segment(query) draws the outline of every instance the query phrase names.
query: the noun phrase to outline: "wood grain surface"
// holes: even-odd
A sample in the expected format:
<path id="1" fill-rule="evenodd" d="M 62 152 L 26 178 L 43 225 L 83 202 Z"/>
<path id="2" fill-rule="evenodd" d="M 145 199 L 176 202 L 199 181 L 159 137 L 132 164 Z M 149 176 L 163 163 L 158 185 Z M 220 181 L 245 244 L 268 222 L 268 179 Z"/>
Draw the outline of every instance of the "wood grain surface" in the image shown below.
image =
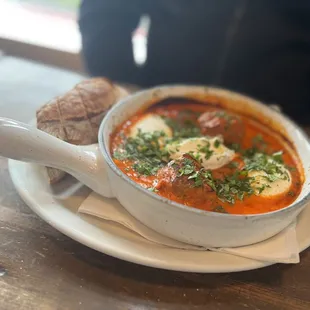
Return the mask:
<path id="1" fill-rule="evenodd" d="M 300 264 L 294 265 L 276 265 L 259 270 L 228 274 L 200 274 L 172 272 L 145 267 L 125 262 L 92 250 L 68 238 L 50 226 L 33 213 L 23 202 L 16 192 L 9 176 L 6 159 L 0 159 L 0 265 L 7 270 L 4 274 L 0 272 L 0 310 L 35 309 L 132 309 L 217 309 L 222 310 L 257 309 L 288 309 L 310 309 L 310 250 L 303 251 Z"/>

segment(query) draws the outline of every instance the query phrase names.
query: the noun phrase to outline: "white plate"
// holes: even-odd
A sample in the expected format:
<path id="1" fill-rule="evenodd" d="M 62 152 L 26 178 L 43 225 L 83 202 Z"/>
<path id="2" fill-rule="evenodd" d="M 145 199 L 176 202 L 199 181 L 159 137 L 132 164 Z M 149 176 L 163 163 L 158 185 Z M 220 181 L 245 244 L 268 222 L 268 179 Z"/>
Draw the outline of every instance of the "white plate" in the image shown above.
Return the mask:
<path id="1" fill-rule="evenodd" d="M 165 269 L 190 272 L 212 273 L 227 272 L 232 272 L 255 269 L 271 265 L 271 263 L 266 263 L 222 253 L 204 251 L 192 251 L 169 248 L 151 243 L 136 234 L 110 222 L 100 221 L 95 218 L 77 214 L 77 209 L 89 192 L 87 188 L 83 187 L 78 183 L 68 179 L 52 189 L 47 181 L 45 169 L 32 164 L 9 160 L 9 168 L 12 180 L 19 194 L 32 210 L 48 223 L 63 233 L 75 240 L 89 247 L 109 255 L 128 261 L 143 265 Z M 301 252 L 310 245 L 310 226 L 307 219 L 310 219 L 310 205 L 299 217 L 297 227 L 297 236 Z"/>

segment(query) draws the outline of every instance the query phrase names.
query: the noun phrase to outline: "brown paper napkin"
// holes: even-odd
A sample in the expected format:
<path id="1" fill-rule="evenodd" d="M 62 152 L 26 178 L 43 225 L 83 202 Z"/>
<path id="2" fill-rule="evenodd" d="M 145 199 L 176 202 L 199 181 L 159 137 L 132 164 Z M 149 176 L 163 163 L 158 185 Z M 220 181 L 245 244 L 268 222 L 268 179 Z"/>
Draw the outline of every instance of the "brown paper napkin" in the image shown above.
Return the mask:
<path id="1" fill-rule="evenodd" d="M 90 215 L 109 221 L 117 223 L 136 233 L 142 237 L 152 242 L 166 246 L 176 248 L 187 250 L 192 250 L 203 251 L 207 250 L 221 252 L 260 261 L 276 263 L 297 263 L 300 261 L 299 256 L 299 249 L 295 231 L 296 222 L 292 223 L 289 227 L 277 235 L 265 241 L 253 245 L 235 248 L 206 248 L 188 244 L 169 238 L 158 233 L 144 225 L 128 213 L 119 203 L 116 199 L 109 199 L 101 197 L 95 193 L 91 193 L 82 204 L 79 209 L 78 212 Z"/>

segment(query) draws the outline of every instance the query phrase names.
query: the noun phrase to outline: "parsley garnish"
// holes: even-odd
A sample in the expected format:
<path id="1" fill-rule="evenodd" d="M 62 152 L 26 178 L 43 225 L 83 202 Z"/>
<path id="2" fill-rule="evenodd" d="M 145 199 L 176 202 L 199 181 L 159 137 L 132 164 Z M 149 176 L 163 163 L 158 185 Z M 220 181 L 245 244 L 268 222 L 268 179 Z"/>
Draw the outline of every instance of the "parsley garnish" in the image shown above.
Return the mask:
<path id="1" fill-rule="evenodd" d="M 273 182 L 279 179 L 283 179 L 285 180 L 289 179 L 288 173 L 283 169 L 283 165 L 282 152 L 278 152 L 271 155 L 260 153 L 254 153 L 251 157 L 245 158 L 245 164 L 244 171 L 263 171 L 266 173 L 266 177 L 269 182 Z"/>
<path id="2" fill-rule="evenodd" d="M 207 161 L 212 156 L 215 150 L 211 150 L 210 141 L 197 146 L 197 152 L 189 152 L 187 157 L 183 157 L 181 161 L 174 162 L 173 167 L 176 169 L 177 177 L 185 177 L 190 181 L 189 186 L 197 187 L 208 186 L 213 190 L 221 201 L 234 204 L 236 200 L 242 200 L 246 197 L 256 193 L 260 193 L 271 185 L 264 184 L 257 188 L 252 187 L 254 178 L 249 176 L 249 171 L 262 171 L 267 174 L 263 176 L 271 183 L 279 179 L 289 179 L 289 174 L 284 167 L 283 160 L 283 152 L 281 151 L 270 154 L 265 153 L 267 144 L 263 139 L 262 135 L 258 135 L 253 138 L 253 147 L 243 151 L 238 143 L 230 145 L 231 148 L 242 155 L 245 165 L 242 170 L 233 171 L 233 173 L 222 178 L 216 179 L 213 176 L 212 171 L 203 169 L 199 163 L 204 157 Z M 141 175 L 156 175 L 159 169 L 165 166 L 169 160 L 169 153 L 165 147 L 163 147 L 163 142 L 168 143 L 177 143 L 178 140 L 189 138 L 196 138 L 202 136 L 200 129 L 193 115 L 188 112 L 175 118 L 162 117 L 168 125 L 173 131 L 173 138 L 168 138 L 164 132 L 156 131 L 151 133 L 139 131 L 136 137 L 123 137 L 123 143 L 113 154 L 114 158 L 120 160 L 130 160 L 132 163 L 132 169 Z M 233 121 L 237 118 L 219 110 L 217 115 L 228 119 L 228 123 Z M 219 205 L 212 210 L 215 212 L 227 213 L 225 209 Z M 236 162 L 230 162 L 229 167 L 235 170 L 240 165 Z M 221 140 L 216 139 L 213 146 L 217 148 L 222 144 Z M 151 187 L 147 189 L 156 192 L 156 187 Z M 288 195 L 295 195 L 295 192 L 289 192 Z M 179 150 L 169 151 L 172 153 Z"/>
<path id="3" fill-rule="evenodd" d="M 266 142 L 264 140 L 262 135 L 260 134 L 256 135 L 252 140 L 252 142 L 254 145 L 261 144 L 266 144 Z"/>
<path id="4" fill-rule="evenodd" d="M 130 137 L 126 138 L 122 146 L 112 154 L 114 158 L 120 160 L 131 160 L 134 162 L 132 168 L 137 172 L 142 175 L 155 175 L 160 168 L 164 166 L 164 164 L 168 162 L 168 152 L 161 148 L 159 140 L 165 138 L 165 132 L 156 131 L 151 133 L 144 133 L 140 129 L 136 137 Z"/>
<path id="5" fill-rule="evenodd" d="M 195 158 L 194 156 L 193 158 L 191 154 L 186 154 L 191 156 L 192 158 L 188 158 L 186 157 L 182 159 L 181 167 L 178 168 L 178 173 L 177 177 L 187 176 L 187 179 L 193 181 L 193 185 L 192 186 L 196 187 L 200 187 L 204 185 L 205 184 L 207 184 L 205 176 L 205 171 L 203 168 L 199 168 L 199 167 L 198 163 L 195 163 Z"/>
<path id="6" fill-rule="evenodd" d="M 172 140 L 176 140 L 184 138 L 188 138 L 197 137 L 201 136 L 201 131 L 199 127 L 196 122 L 189 118 L 187 119 L 176 119 L 165 117 L 163 117 L 163 118 L 168 126 L 173 130 L 173 136 Z"/>
<path id="7" fill-rule="evenodd" d="M 236 152 L 240 152 L 241 151 L 241 147 L 240 144 L 234 143 L 228 145 L 230 149 L 234 150 Z"/>
<path id="8" fill-rule="evenodd" d="M 216 111 L 215 114 L 217 116 L 220 118 L 224 119 L 230 123 L 236 119 L 239 119 L 239 116 L 228 113 L 225 111 Z"/>
<path id="9" fill-rule="evenodd" d="M 221 143 L 217 138 L 214 143 L 214 147 L 217 148 L 220 146 Z"/>
<path id="10" fill-rule="evenodd" d="M 196 168 L 194 163 L 192 159 L 186 158 L 184 158 L 182 166 L 179 170 L 179 176 L 187 175 L 188 176 L 195 172 Z"/>
<path id="11" fill-rule="evenodd" d="M 217 196 L 223 201 L 230 202 L 228 203 L 234 204 L 236 199 L 243 200 L 245 196 L 249 196 L 254 194 L 254 190 L 251 186 L 251 178 L 243 175 L 242 171 L 236 171 L 235 173 L 229 176 L 226 176 L 224 180 L 215 180 L 215 185 Z"/>
<path id="12" fill-rule="evenodd" d="M 184 158 L 182 164 L 182 165 L 178 170 L 178 177 L 185 176 L 187 176 L 188 180 L 193 180 L 194 182 L 194 187 L 198 187 L 202 186 L 204 182 L 203 175 L 203 169 L 199 169 L 195 164 L 194 159 L 188 158 Z M 192 156 L 189 154 L 188 154 L 188 155 Z"/>
<path id="13" fill-rule="evenodd" d="M 241 151 L 240 149 L 240 151 L 244 157 L 250 158 L 254 156 L 258 151 L 259 150 L 255 147 L 251 148 L 244 150 Z"/>
<path id="14" fill-rule="evenodd" d="M 208 142 L 204 145 L 203 146 L 199 146 L 198 144 L 197 151 L 202 153 L 206 156 L 204 156 L 207 161 L 210 157 L 211 157 L 214 152 L 214 151 L 210 149 L 210 142 L 206 141 Z"/>
<path id="15" fill-rule="evenodd" d="M 272 157 L 272 159 L 281 164 L 283 164 L 283 151 L 280 151 L 276 152 L 271 155 Z"/>
<path id="16" fill-rule="evenodd" d="M 258 194 L 262 193 L 266 188 L 270 188 L 270 185 L 264 184 L 262 185 L 260 186 L 262 187 L 257 187 L 256 189 L 258 192 Z"/>
<path id="17" fill-rule="evenodd" d="M 188 154 L 194 159 L 198 161 L 198 162 L 202 162 L 201 156 L 200 153 L 195 153 L 194 151 L 190 151 Z"/>
<path id="18" fill-rule="evenodd" d="M 286 166 L 286 167 L 289 171 L 293 171 L 292 172 L 297 170 L 297 168 L 295 167 L 290 166 Z"/>
<path id="19" fill-rule="evenodd" d="M 227 166 L 229 167 L 227 168 L 233 169 L 237 168 L 239 165 L 237 162 L 233 161 L 231 161 Z"/>
<path id="20" fill-rule="evenodd" d="M 264 137 L 260 134 L 259 134 L 255 136 L 252 140 L 253 147 L 252 150 L 260 150 L 262 152 L 266 150 L 267 146 L 267 144 L 263 138 Z"/>
<path id="21" fill-rule="evenodd" d="M 158 188 L 157 190 L 155 187 L 146 188 L 150 191 L 153 192 L 158 192 Z"/>
<path id="22" fill-rule="evenodd" d="M 183 161 L 182 167 L 179 168 L 178 173 L 178 177 L 187 176 L 189 180 L 194 180 L 194 187 L 199 187 L 205 184 L 215 191 L 220 200 L 228 202 L 234 204 L 236 198 L 242 201 L 245 196 L 254 194 L 254 190 L 251 186 L 251 178 L 247 178 L 247 173 L 243 171 L 237 171 L 232 175 L 226 176 L 224 180 L 218 179 L 213 178 L 212 172 L 208 169 L 207 171 L 202 168 L 198 170 L 194 163 L 194 160 L 188 158 L 184 158 Z"/>
<path id="23" fill-rule="evenodd" d="M 224 213 L 228 213 L 223 206 L 219 205 L 217 206 L 212 210 L 213 212 Z"/>

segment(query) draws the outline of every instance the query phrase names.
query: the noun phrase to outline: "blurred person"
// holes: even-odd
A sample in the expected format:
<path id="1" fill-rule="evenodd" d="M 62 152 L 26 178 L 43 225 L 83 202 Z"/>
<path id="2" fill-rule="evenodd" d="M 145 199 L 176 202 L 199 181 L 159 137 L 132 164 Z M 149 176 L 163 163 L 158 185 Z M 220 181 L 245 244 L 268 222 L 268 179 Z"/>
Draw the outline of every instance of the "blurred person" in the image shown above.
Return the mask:
<path id="1" fill-rule="evenodd" d="M 304 0 L 295 1 L 281 0 L 159 0 L 85 0 L 81 2 L 79 22 L 82 39 L 82 51 L 86 68 L 91 76 L 105 76 L 118 82 L 136 84 L 145 87 L 168 83 L 182 83 L 216 85 L 253 96 L 269 104 L 279 104 L 287 114 L 300 122 L 309 122 L 310 110 L 310 1 Z M 145 66 L 137 66 L 134 61 L 131 37 L 143 14 L 150 16 L 151 24 L 148 37 L 147 58 Z"/>

